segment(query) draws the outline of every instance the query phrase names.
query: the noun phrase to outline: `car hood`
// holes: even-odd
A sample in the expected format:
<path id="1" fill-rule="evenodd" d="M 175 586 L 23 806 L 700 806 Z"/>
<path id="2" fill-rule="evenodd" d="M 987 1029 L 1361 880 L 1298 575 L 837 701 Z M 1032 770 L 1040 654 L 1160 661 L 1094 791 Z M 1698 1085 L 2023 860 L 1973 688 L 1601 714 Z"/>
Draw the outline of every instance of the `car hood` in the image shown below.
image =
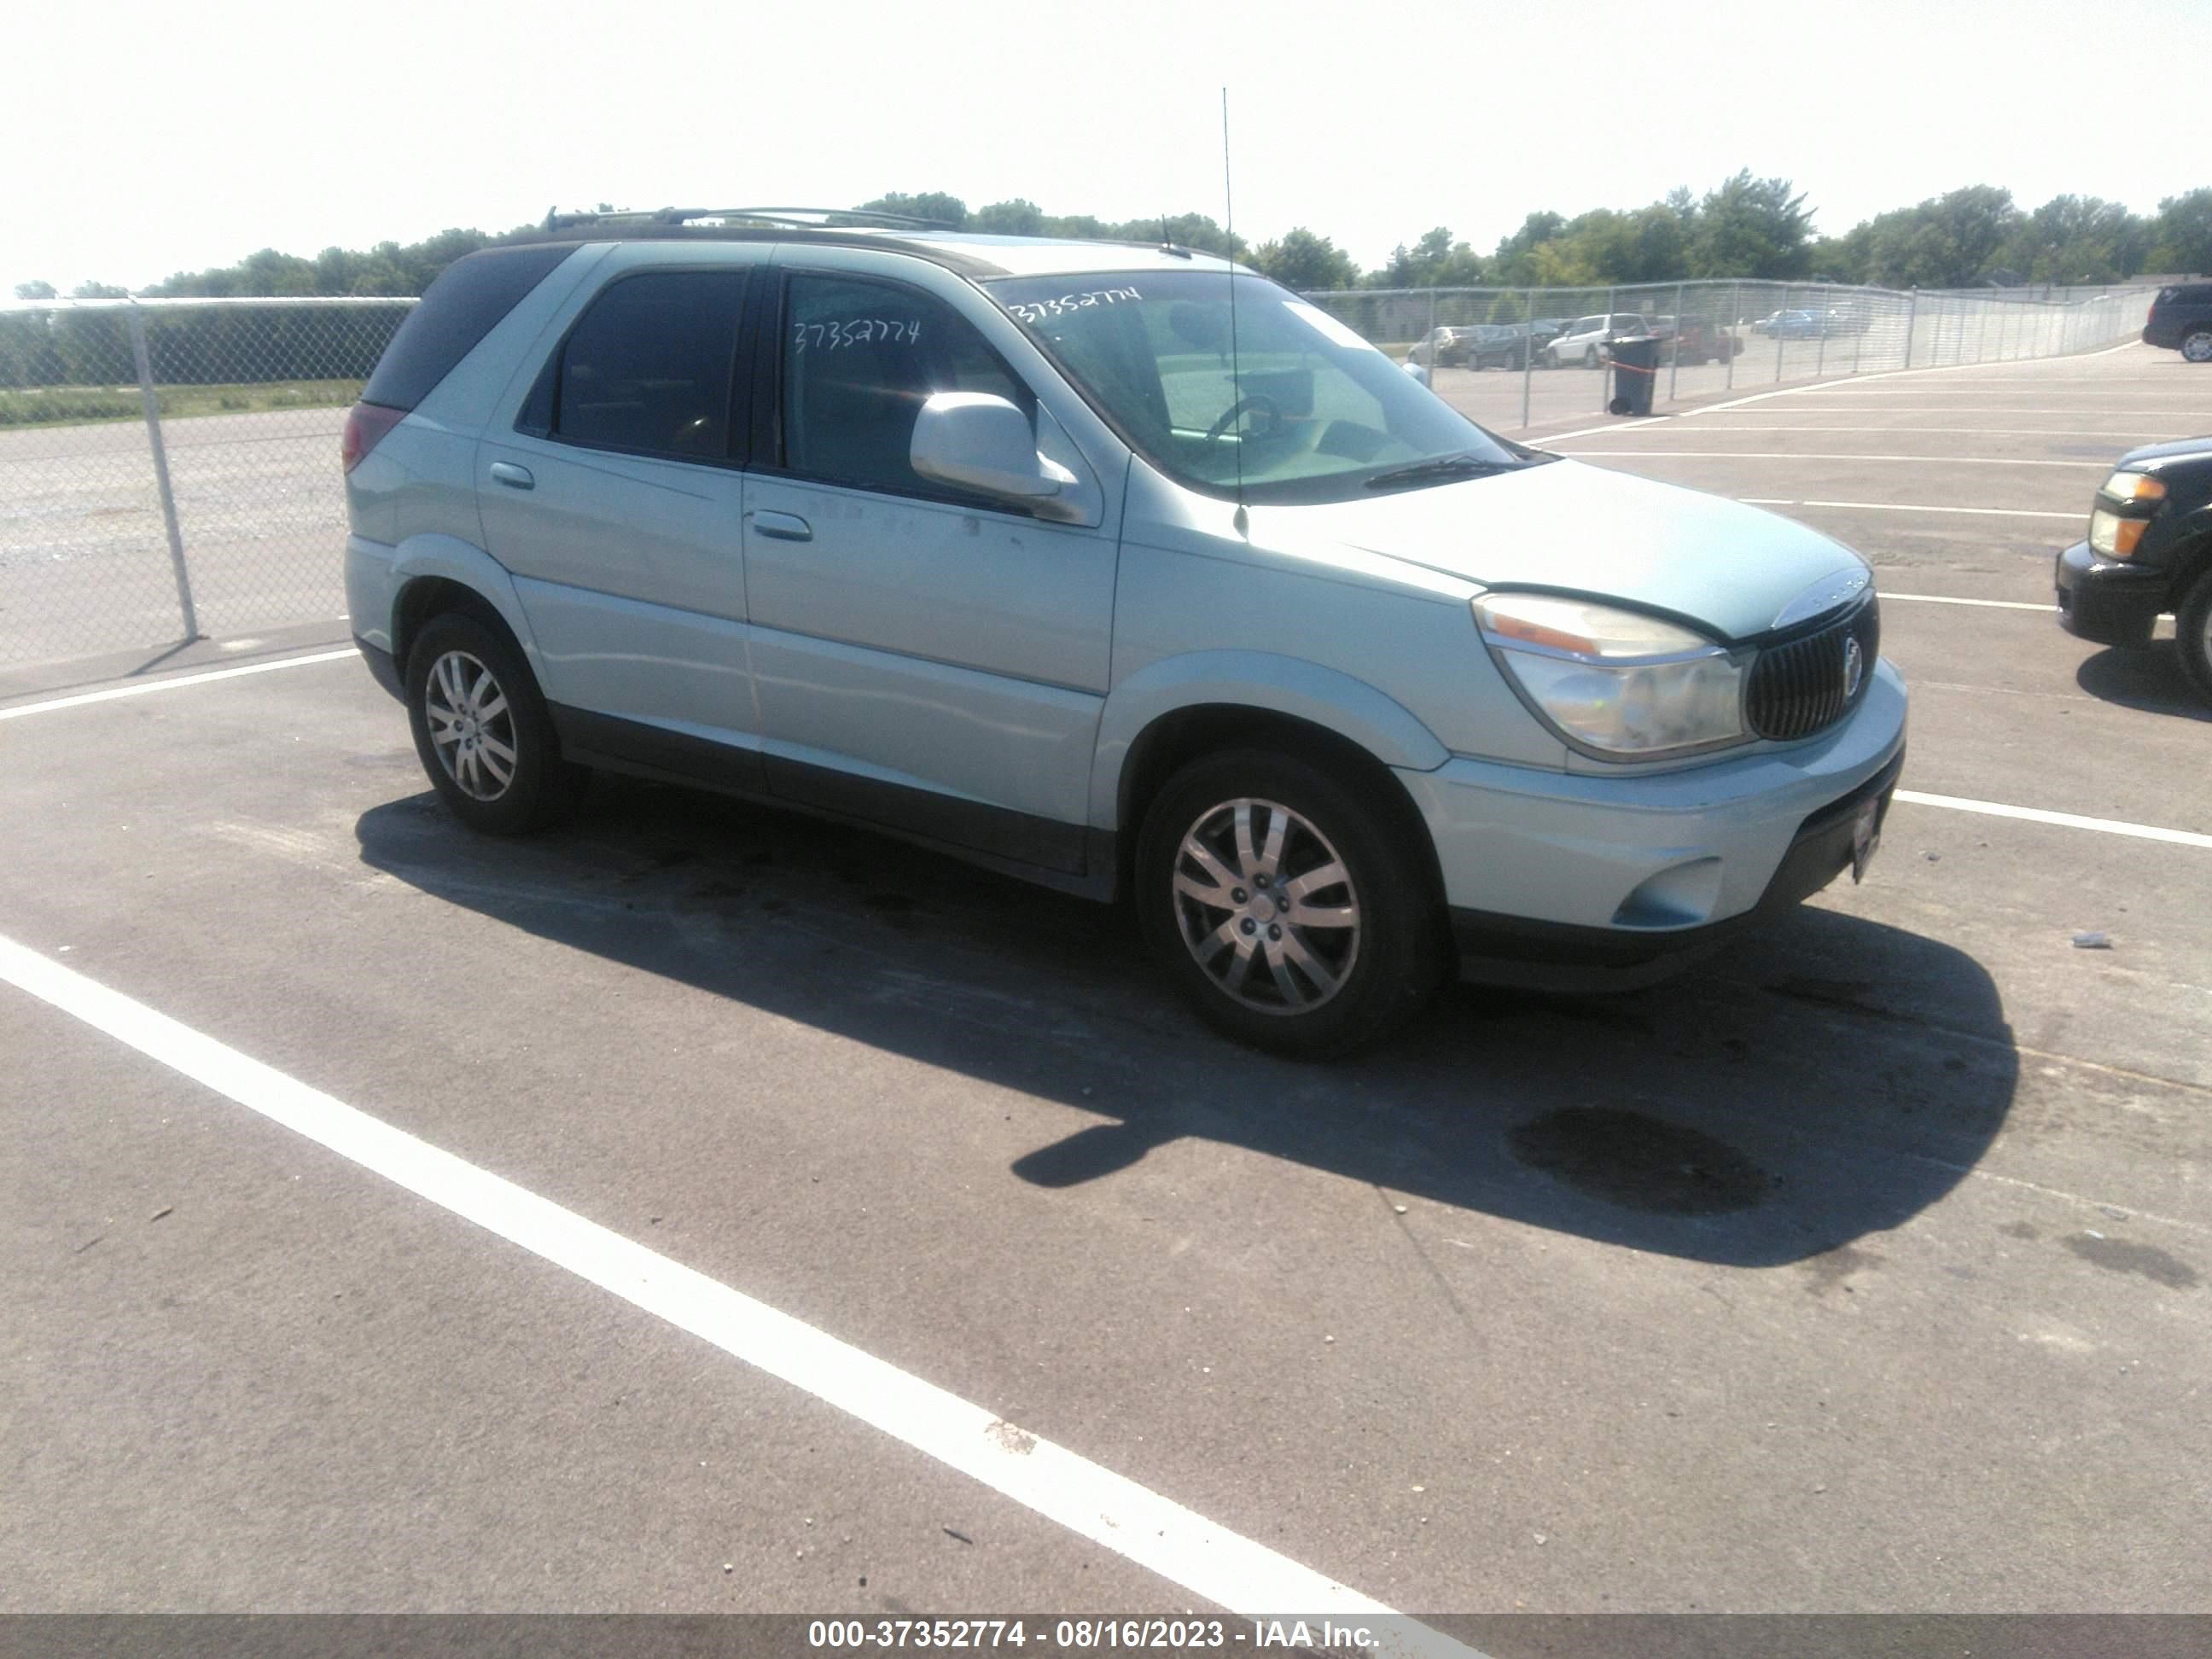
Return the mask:
<path id="1" fill-rule="evenodd" d="M 2212 458 L 2212 436 L 2179 440 L 2141 447 L 2130 450 L 2120 457 L 2117 465 L 2126 466 L 2166 463 L 2188 459 Z"/>
<path id="2" fill-rule="evenodd" d="M 1253 512 L 1253 539 L 1264 544 L 1276 515 L 1295 515 L 1297 531 L 1490 586 L 1534 586 L 1617 599 L 1689 618 L 1731 640 L 1765 632 L 1794 607 L 1793 621 L 1826 608 L 1822 585 L 1865 574 L 1867 562 L 1844 545 L 1789 519 L 1721 497 L 1562 459 L 1508 472 L 1424 489 L 1377 493 L 1353 501 Z"/>

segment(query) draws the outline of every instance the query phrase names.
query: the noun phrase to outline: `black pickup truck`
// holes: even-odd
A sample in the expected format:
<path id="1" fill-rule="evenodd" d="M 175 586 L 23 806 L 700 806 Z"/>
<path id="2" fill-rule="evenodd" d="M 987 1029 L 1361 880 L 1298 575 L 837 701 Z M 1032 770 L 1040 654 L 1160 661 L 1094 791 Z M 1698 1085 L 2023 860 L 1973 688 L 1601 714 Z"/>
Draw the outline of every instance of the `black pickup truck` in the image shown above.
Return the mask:
<path id="1" fill-rule="evenodd" d="M 2194 363 L 2212 363 L 2212 282 L 2163 287 L 2154 299 L 2142 337 L 2144 343 L 2164 349 L 2179 349 L 2185 361 Z"/>
<path id="2" fill-rule="evenodd" d="M 2138 447 L 2121 456 L 2093 502 L 2087 538 L 2059 554 L 2055 574 L 2060 620 L 2067 630 L 2092 641 L 2123 647 L 2148 647 L 2158 617 L 2169 612 L 2177 617 L 2177 642 L 2184 668 L 2200 696 L 2212 703 L 2212 435 Z"/>

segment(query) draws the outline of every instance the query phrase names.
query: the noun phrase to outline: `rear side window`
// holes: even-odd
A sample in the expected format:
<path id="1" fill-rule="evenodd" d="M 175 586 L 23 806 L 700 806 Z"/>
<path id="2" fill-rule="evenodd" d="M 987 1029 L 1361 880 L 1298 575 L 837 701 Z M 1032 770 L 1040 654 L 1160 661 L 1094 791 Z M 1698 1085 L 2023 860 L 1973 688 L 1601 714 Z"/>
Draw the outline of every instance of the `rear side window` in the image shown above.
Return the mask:
<path id="1" fill-rule="evenodd" d="M 693 461 L 728 459 L 732 366 L 747 271 L 654 271 L 617 280 L 594 299 L 562 345 L 553 388 L 551 434 L 569 442 Z"/>
<path id="2" fill-rule="evenodd" d="M 362 402 L 412 410 L 527 293 L 576 250 L 574 245 L 538 245 L 482 252 L 465 257 L 447 268 L 432 284 L 392 337 L 362 393 Z"/>

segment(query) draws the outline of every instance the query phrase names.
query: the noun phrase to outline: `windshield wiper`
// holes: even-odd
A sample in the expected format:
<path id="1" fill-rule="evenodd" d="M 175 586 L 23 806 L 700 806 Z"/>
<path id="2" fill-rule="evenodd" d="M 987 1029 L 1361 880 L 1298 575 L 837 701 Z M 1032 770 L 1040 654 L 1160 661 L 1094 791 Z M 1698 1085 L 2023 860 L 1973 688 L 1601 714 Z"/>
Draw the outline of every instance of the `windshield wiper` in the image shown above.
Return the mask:
<path id="1" fill-rule="evenodd" d="M 1364 488 L 1376 489 L 1437 479 L 1472 477 L 1517 469 L 1524 463 L 1482 456 L 1470 451 L 1455 454 L 1434 458 L 1378 472 L 1364 479 Z"/>

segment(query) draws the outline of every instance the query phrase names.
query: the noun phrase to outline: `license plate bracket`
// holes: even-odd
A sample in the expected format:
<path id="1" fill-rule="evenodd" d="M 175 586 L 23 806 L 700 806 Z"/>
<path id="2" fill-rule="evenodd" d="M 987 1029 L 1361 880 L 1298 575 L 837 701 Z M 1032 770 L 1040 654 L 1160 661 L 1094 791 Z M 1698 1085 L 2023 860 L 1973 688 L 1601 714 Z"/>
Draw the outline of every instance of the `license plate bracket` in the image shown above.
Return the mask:
<path id="1" fill-rule="evenodd" d="M 1881 797 L 1874 797 L 1863 803 L 1855 813 L 1852 826 L 1851 871 L 1854 884 L 1861 883 L 1880 845 L 1880 824 L 1882 802 Z"/>

